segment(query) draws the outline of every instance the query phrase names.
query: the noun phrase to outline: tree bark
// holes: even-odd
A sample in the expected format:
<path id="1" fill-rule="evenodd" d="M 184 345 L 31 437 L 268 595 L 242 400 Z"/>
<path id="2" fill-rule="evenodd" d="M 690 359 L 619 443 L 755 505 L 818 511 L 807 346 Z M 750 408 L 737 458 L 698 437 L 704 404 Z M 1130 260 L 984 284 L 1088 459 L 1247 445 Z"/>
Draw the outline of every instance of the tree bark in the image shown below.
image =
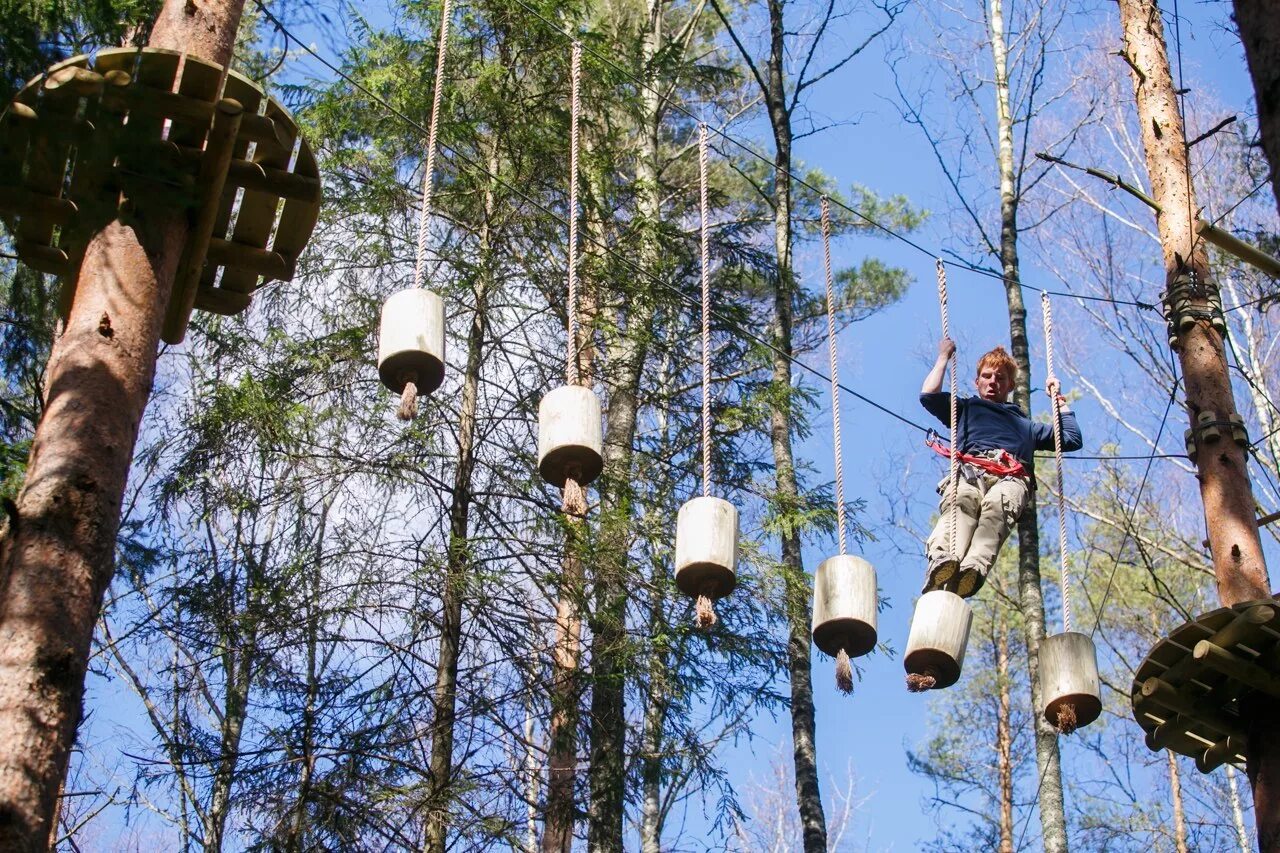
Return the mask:
<path id="1" fill-rule="evenodd" d="M 1166 749 L 1173 810 L 1176 853 L 1188 853 L 1185 815 L 1179 769 L 1177 763 L 1176 754 L 1171 750 Z"/>
<path id="2" fill-rule="evenodd" d="M 1139 118 L 1153 197 L 1160 210 L 1156 217 L 1168 285 L 1181 274 L 1189 274 L 1208 291 L 1217 290 L 1209 275 L 1207 252 L 1194 231 L 1195 193 L 1191 182 L 1184 126 L 1170 69 L 1160 10 L 1155 0 L 1119 0 L 1125 56 L 1132 69 Z M 1202 445 L 1196 462 L 1219 596 L 1224 606 L 1270 597 L 1270 583 L 1260 543 L 1245 449 L 1231 440 Z M 1222 338 L 1209 321 L 1201 319 L 1180 336 L 1176 350 L 1182 369 L 1186 403 L 1193 428 L 1200 412 L 1214 412 L 1221 420 L 1236 411 Z M 1275 721 L 1280 718 L 1280 702 L 1259 700 L 1252 709 L 1247 750 L 1249 778 L 1253 787 L 1260 850 L 1280 849 L 1280 738 L 1275 737 Z M 1195 301 L 1198 308 L 1207 309 L 1210 301 L 1204 293 Z"/>
<path id="3" fill-rule="evenodd" d="M 1228 763 L 1225 767 L 1228 783 L 1228 794 L 1232 810 L 1233 824 L 1235 828 L 1237 840 L 1241 853 L 1249 853 L 1252 849 L 1249 836 L 1245 825 L 1236 776 L 1235 768 Z"/>
<path id="4" fill-rule="evenodd" d="M 647 333 L 653 317 L 653 301 L 641 290 L 629 291 L 601 309 L 606 315 L 605 367 L 610 377 L 604 436 L 604 468 L 599 492 L 601 508 L 594 589 L 595 605 L 592 617 L 591 702 L 588 835 L 589 849 L 598 853 L 623 853 L 626 784 L 626 732 L 625 689 L 630 657 L 626 626 L 630 548 L 632 532 L 632 450 L 637 422 L 640 379 L 647 352 Z M 640 265 L 647 274 L 656 276 L 661 258 L 656 229 L 660 219 L 659 170 L 659 134 L 664 106 L 659 95 L 653 63 L 663 43 L 663 0 L 650 0 L 640 54 L 647 85 L 638 92 L 642 102 L 640 140 L 636 167 L 638 220 L 643 231 L 640 246 Z"/>
<path id="5" fill-rule="evenodd" d="M 80 718 L 85 675 L 93 630 L 111 574 L 124 490 L 139 427 L 154 375 L 159 333 L 188 226 L 183 213 L 158 211 L 140 203 L 126 220 L 115 220 L 92 238 L 85 253 L 65 331 L 53 345 L 48 368 L 48 404 L 36 431 L 25 482 L 16 504 L 16 518 L 0 546 L 0 778 L 0 849 L 19 851 L 44 849 L 56 811 L 56 799 Z M 179 50 L 220 65 L 228 65 L 244 0 L 166 0 L 152 32 L 151 46 Z"/>
<path id="6" fill-rule="evenodd" d="M 1039 806 L 1045 853 L 1063 853 L 1068 850 L 1058 741 L 1056 733 L 1039 712 L 1043 700 L 1038 657 L 1046 626 L 1040 568 L 1037 502 L 1034 489 L 1017 524 L 1019 553 L 1018 590 L 1024 625 L 1037 762 L 1040 777 Z M 1018 211 L 1020 196 L 1016 183 L 1013 123 L 1010 107 L 1005 26 L 1002 0 L 991 0 L 989 7 L 991 44 L 994 64 L 997 117 L 998 161 L 1001 207 L 1000 256 L 1009 316 L 1011 353 L 1020 371 L 1014 390 L 1014 400 L 1029 416 L 1031 412 L 1030 389 L 1031 371 L 1025 309 L 1021 288 L 1018 249 Z"/>
<path id="7" fill-rule="evenodd" d="M 574 788 L 577 765 L 577 736 L 580 656 L 581 652 L 581 605 L 583 593 L 583 570 L 580 551 L 587 507 L 583 489 L 571 474 L 564 487 L 562 509 L 566 530 L 564 559 L 556 613 L 551 692 L 551 718 L 549 730 L 548 781 L 545 823 L 542 845 L 543 853 L 571 853 L 576 815 Z"/>
<path id="8" fill-rule="evenodd" d="M 1233 0 L 1235 18 L 1254 85 L 1258 114 L 1262 148 L 1270 165 L 1273 193 L 1280 212 L 1280 20 L 1273 0 Z"/>
<path id="9" fill-rule="evenodd" d="M 785 37 L 782 0 L 769 0 L 770 54 L 766 65 L 767 87 L 764 96 L 775 143 L 774 231 L 777 266 L 772 319 L 772 379 L 775 389 L 770 422 L 770 435 L 775 467 L 777 498 L 783 513 L 795 511 L 799 496 L 792 442 L 793 429 L 791 369 L 794 281 L 792 261 L 792 216 L 791 171 L 793 134 L 784 77 Z M 827 833 L 817 770 L 814 704 L 813 700 L 810 641 L 810 583 L 804 569 L 799 534 L 795 525 L 787 525 L 780 538 L 788 623 L 787 661 L 790 684 L 795 786 L 805 853 L 826 853 Z"/>
<path id="10" fill-rule="evenodd" d="M 1014 848 L 1012 735 L 1011 698 L 1009 675 L 1008 631 L 1002 612 L 998 619 L 996 653 L 998 692 L 997 743 L 998 777 L 1000 805 L 999 829 L 1000 833 L 999 853 L 1013 853 Z"/>
<path id="11" fill-rule="evenodd" d="M 489 180 L 485 188 L 482 218 L 478 229 L 480 265 L 473 290 L 475 306 L 469 330 L 459 413 L 457 456 L 450 510 L 450 529 L 445 584 L 442 596 L 441 633 L 438 649 L 436 679 L 433 696 L 433 714 L 425 847 L 427 853 L 445 853 L 452 780 L 457 681 L 462 635 L 462 612 L 470 565 L 469 514 L 474 466 L 479 383 L 488 329 L 488 302 L 493 283 L 491 224 L 496 211 L 495 181 Z M 497 141 L 491 139 L 487 159 L 488 174 L 497 175 Z"/>

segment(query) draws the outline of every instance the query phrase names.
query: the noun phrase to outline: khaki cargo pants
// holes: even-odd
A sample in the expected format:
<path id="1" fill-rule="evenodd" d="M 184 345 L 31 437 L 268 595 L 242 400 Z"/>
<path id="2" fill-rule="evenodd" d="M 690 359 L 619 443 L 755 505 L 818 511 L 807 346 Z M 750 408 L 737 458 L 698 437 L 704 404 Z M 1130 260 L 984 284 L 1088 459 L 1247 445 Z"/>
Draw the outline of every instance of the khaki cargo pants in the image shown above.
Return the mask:
<path id="1" fill-rule="evenodd" d="M 959 505 L 955 547 L 953 552 L 950 537 L 952 494 L 948 475 L 936 487 L 942 497 L 939 505 L 940 517 L 928 539 L 926 547 L 930 567 L 953 557 L 959 561 L 961 574 L 975 571 L 984 580 L 1002 546 L 1022 512 L 1028 496 L 1029 484 L 1026 477 L 1001 477 L 975 469 L 971 480 L 962 472 L 958 478 L 959 490 Z"/>

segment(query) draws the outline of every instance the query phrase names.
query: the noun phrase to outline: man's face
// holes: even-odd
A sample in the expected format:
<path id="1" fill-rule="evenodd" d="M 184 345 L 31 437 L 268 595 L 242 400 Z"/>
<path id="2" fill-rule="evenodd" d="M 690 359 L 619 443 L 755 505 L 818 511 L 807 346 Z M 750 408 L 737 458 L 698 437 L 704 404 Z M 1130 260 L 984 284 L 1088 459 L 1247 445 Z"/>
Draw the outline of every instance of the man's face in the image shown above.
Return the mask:
<path id="1" fill-rule="evenodd" d="M 975 383 L 981 398 L 994 402 L 1005 402 L 1012 388 L 1012 383 L 1005 371 L 993 366 L 985 365 L 980 368 Z"/>

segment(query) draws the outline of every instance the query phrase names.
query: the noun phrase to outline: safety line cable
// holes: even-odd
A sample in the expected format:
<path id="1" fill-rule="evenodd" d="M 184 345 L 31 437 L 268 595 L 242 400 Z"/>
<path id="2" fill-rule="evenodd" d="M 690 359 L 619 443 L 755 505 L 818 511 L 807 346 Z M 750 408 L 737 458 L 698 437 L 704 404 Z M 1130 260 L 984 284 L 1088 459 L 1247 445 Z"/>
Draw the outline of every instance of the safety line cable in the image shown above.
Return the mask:
<path id="1" fill-rule="evenodd" d="M 704 497 L 711 495 L 711 345 L 710 331 L 709 214 L 707 176 L 707 126 L 702 122 L 699 126 L 699 154 L 700 274 L 701 296 L 701 384 L 702 493 Z"/>
<path id="2" fill-rule="evenodd" d="M 330 71 L 377 104 L 386 112 L 413 128 L 426 132 L 420 124 L 327 59 L 285 27 L 260 0 L 254 0 L 259 11 L 305 52 Z M 731 330 L 744 340 L 780 356 L 801 370 L 824 382 L 830 382 L 830 377 L 792 354 L 785 353 L 769 341 L 743 328 L 732 318 L 713 309 L 710 314 L 726 328 Z M 550 218 L 567 225 L 565 217 L 489 170 L 480 162 L 457 149 L 441 144 L 441 148 L 470 169 L 490 177 L 502 187 Z M 630 270 L 671 293 L 692 306 L 698 301 L 677 287 L 587 234 L 587 240 Z M 880 412 L 922 433 L 930 433 L 929 428 L 843 383 L 838 383 L 839 390 Z M 1184 454 L 1150 454 L 1127 456 L 1088 456 L 1074 455 L 1068 458 L 1079 461 L 1095 461 L 1150 460 L 1156 458 L 1185 458 Z M 1067 292 L 1043 291 L 1069 298 L 1090 298 Z M 1129 304 L 1126 300 L 1098 299 L 1102 301 Z M 721 133 L 709 127 L 709 132 Z"/>
<path id="3" fill-rule="evenodd" d="M 419 220 L 414 277 L 414 288 L 422 288 L 425 276 L 426 251 L 431 217 L 440 108 L 444 83 L 444 72 L 448 41 L 451 10 L 451 0 L 443 0 L 434 79 L 431 112 L 428 126 L 422 196 L 422 207 Z"/>
<path id="4" fill-rule="evenodd" d="M 1148 462 L 1138 489 L 1133 499 L 1133 505 L 1125 524 L 1124 534 L 1116 551 L 1112 570 L 1099 605 L 1095 610 L 1094 626 L 1090 633 L 1091 639 L 1096 633 L 1101 622 L 1099 614 L 1102 613 L 1113 587 L 1115 577 L 1121 562 L 1123 551 L 1133 533 L 1132 526 L 1154 462 L 1154 456 Z M 1182 381 L 1177 378 L 1168 400 L 1154 443 L 1157 447 L 1162 438 L 1168 418 L 1176 398 L 1177 389 Z"/>
<path id="5" fill-rule="evenodd" d="M 999 271 L 958 259 L 941 261 L 948 265 L 1032 291 L 1070 298 L 1127 305 L 1158 311 L 1158 306 L 1141 301 L 1117 299 L 1042 288 L 1006 276 Z M 932 251 L 910 238 L 838 199 L 834 199 L 833 203 L 870 226 L 909 246 L 927 257 L 938 259 L 939 253 Z M 586 51 L 593 57 L 641 88 L 665 98 L 667 94 L 627 68 L 619 65 L 612 59 L 587 45 Z M 711 127 L 710 131 L 728 143 L 770 167 L 776 169 L 774 160 L 728 133 L 725 129 Z M 562 25 L 548 18 L 524 0 L 515 0 L 518 4 L 552 30 L 568 38 L 572 37 Z M 821 196 L 823 191 L 811 183 L 787 170 L 786 175 L 788 180 Z M 689 108 L 670 100 L 670 107 L 691 119 L 698 120 L 697 115 Z"/>
<path id="6" fill-rule="evenodd" d="M 957 350 L 953 348 L 947 370 L 949 375 L 950 421 L 949 484 L 951 490 L 950 529 L 949 540 L 952 560 L 959 560 L 956 543 L 958 534 L 959 512 L 959 448 L 957 444 L 958 406 L 958 382 L 956 372 L 958 357 Z M 936 267 L 938 296 L 941 316 L 941 332 L 944 340 L 950 340 L 948 298 L 946 269 L 942 260 L 937 258 Z"/>
<path id="7" fill-rule="evenodd" d="M 1063 628 L 1064 632 L 1072 631 L 1072 613 L 1070 587 L 1070 578 L 1067 555 L 1067 537 L 1061 418 L 1062 403 L 1059 384 L 1055 369 L 1053 341 L 1053 327 L 1049 295 L 1041 293 L 1041 297 L 1046 354 L 1046 383 L 1051 401 L 1055 467 L 1057 480 L 1058 530 L 1060 561 L 1060 578 Z"/>
<path id="8" fill-rule="evenodd" d="M 835 317 L 834 282 L 830 244 L 830 216 L 829 199 L 824 195 L 821 199 L 821 229 L 827 311 L 828 344 L 830 365 L 834 460 L 834 483 L 838 533 L 839 552 L 841 556 L 847 555 L 846 524 L 846 512 L 844 498 L 844 488 L 841 421 Z"/>

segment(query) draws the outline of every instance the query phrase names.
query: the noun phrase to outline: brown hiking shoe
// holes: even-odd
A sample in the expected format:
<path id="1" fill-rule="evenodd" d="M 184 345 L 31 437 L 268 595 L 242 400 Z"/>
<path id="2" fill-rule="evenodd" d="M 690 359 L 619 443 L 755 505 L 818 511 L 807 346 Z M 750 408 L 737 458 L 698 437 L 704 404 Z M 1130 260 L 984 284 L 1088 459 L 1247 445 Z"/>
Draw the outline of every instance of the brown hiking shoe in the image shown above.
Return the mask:
<path id="1" fill-rule="evenodd" d="M 959 568 L 958 561 L 948 558 L 932 564 L 929 568 L 925 583 L 922 589 L 922 594 L 933 591 L 945 589 L 955 576 Z"/>

